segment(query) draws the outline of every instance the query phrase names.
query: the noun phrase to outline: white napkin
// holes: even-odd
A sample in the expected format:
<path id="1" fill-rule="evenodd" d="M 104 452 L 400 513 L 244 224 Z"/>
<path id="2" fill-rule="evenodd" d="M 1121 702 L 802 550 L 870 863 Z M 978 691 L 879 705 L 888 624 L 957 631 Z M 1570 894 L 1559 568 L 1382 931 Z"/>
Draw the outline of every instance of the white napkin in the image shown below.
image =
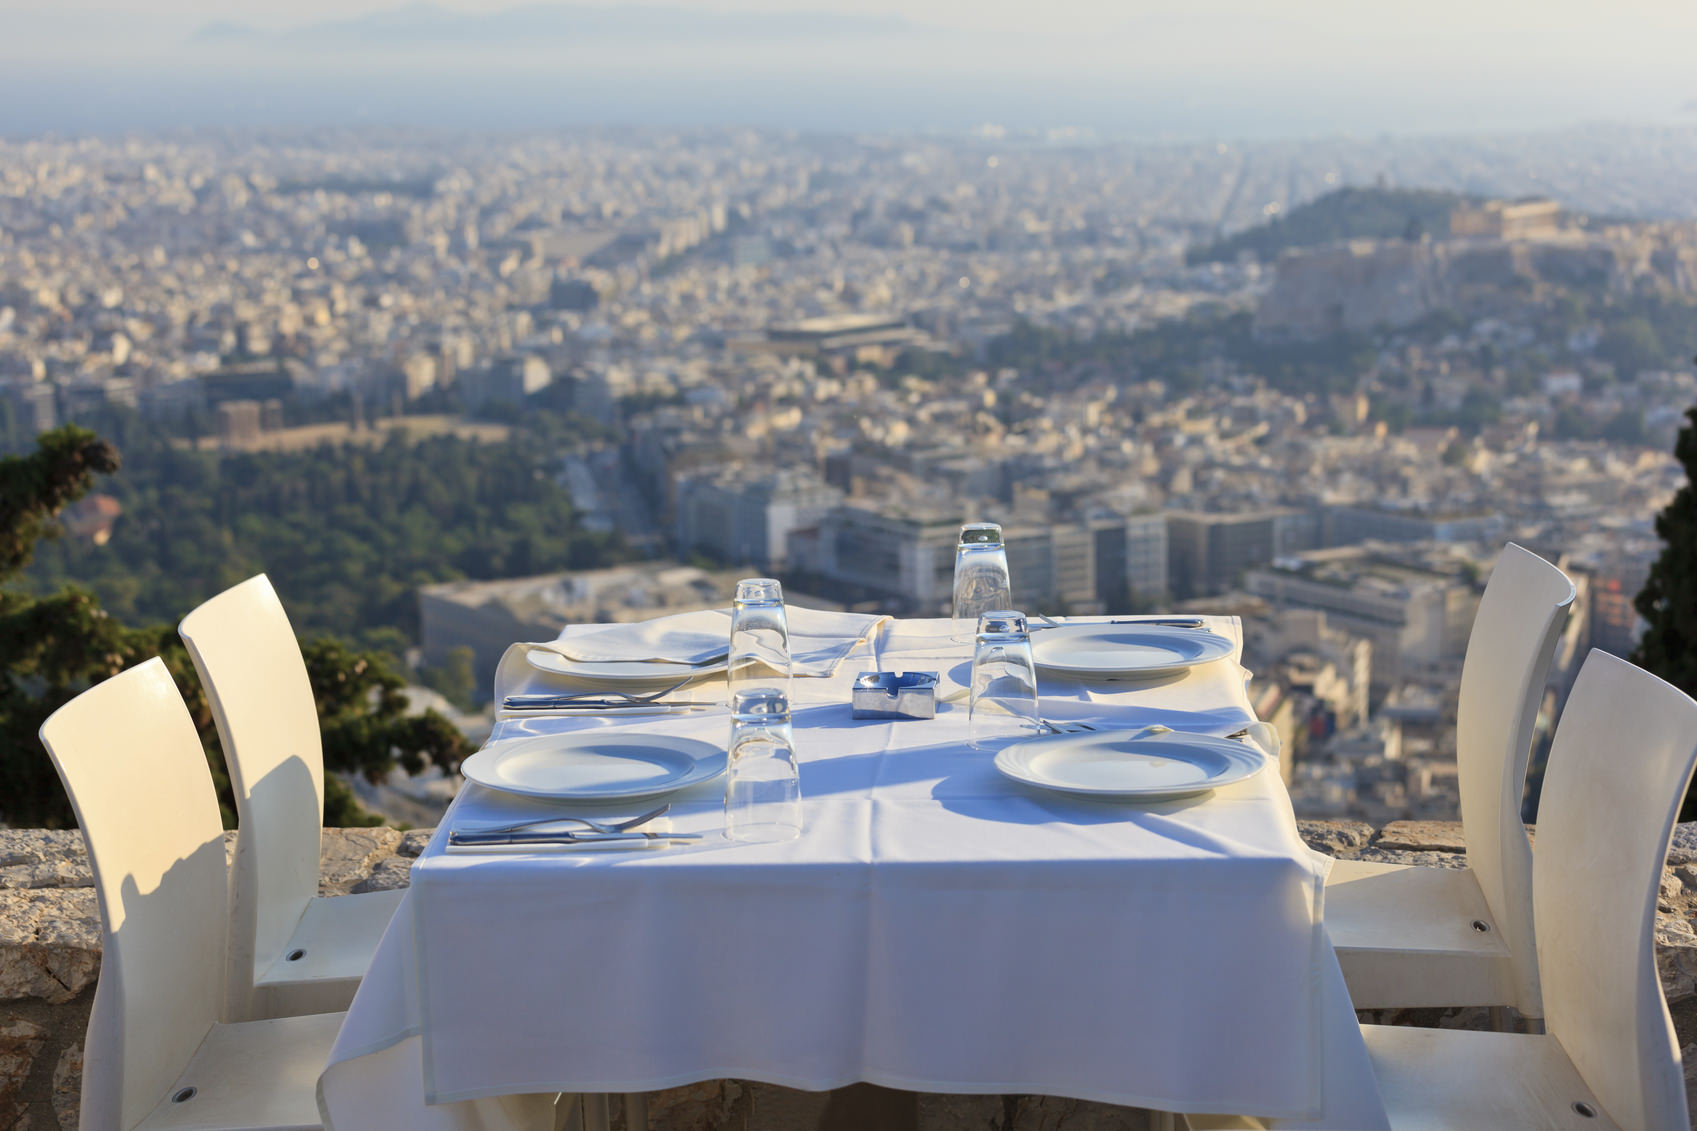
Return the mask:
<path id="1" fill-rule="evenodd" d="M 585 663 L 660 662 L 705 665 L 723 660 L 727 656 L 731 619 L 729 610 L 710 608 L 632 623 L 618 624 L 542 643 L 534 643 L 524 646 L 531 651 L 548 651 L 572 661 Z M 791 630 L 795 631 L 794 620 L 803 610 L 786 610 L 791 620 Z"/>
<path id="2" fill-rule="evenodd" d="M 730 610 L 716 609 L 677 614 L 636 623 L 615 625 L 550 641 L 514 644 L 525 654 L 542 650 L 579 663 L 670 662 L 705 667 L 722 664 L 728 652 L 731 620 Z M 815 610 L 798 606 L 786 606 L 793 674 L 800 676 L 828 676 L 853 647 L 890 617 Z"/>

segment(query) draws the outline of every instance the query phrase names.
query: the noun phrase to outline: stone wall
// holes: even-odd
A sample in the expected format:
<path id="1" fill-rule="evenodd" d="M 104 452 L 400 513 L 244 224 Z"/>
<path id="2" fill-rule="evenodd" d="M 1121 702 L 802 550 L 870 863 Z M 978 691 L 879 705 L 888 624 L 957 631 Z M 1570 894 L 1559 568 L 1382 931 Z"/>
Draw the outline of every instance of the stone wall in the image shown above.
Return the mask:
<path id="1" fill-rule="evenodd" d="M 82 1038 L 98 972 L 101 945 L 95 896 L 79 832 L 0 829 L 0 1127 L 29 1131 L 72 1131 L 77 1123 Z M 1053 1097 L 916 1095 L 866 1085 L 812 1094 L 747 1081 L 713 1081 L 649 1095 L 649 1123 L 653 1131 L 858 1131 L 872 1126 L 888 1131 L 1145 1131 L 1149 1117 L 1140 1111 Z M 1697 830 L 1696 824 L 1678 826 L 1663 878 L 1657 925 L 1658 964 L 1687 1064 L 1697 1071 Z M 1454 822 L 1396 822 L 1379 829 L 1356 821 L 1301 821 L 1301 832 L 1311 847 L 1334 856 L 1448 867 L 1463 867 L 1461 828 Z M 431 830 L 329 829 L 323 839 L 320 893 L 336 895 L 404 887 Z M 1472 1028 L 1485 1026 L 1484 1010 L 1422 1010 L 1376 1015 L 1371 1020 Z M 623 1131 L 622 1105 L 614 1098 L 614 1128 Z"/>

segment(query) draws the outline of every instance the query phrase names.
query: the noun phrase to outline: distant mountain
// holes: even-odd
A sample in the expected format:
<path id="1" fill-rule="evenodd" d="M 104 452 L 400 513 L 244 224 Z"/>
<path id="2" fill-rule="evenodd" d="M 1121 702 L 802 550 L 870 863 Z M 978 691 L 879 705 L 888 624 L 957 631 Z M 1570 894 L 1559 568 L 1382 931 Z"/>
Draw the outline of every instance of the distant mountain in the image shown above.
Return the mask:
<path id="1" fill-rule="evenodd" d="M 1472 199 L 1456 193 L 1433 190 L 1347 187 L 1326 194 L 1270 222 L 1187 252 L 1187 263 L 1232 262 L 1244 251 L 1251 252 L 1263 262 L 1273 262 L 1283 250 L 1358 238 L 1393 238 L 1424 234 L 1439 238 L 1448 236 L 1451 209 Z"/>
<path id="2" fill-rule="evenodd" d="M 195 44 L 397 50 L 438 47 L 456 48 L 552 46 L 590 41 L 752 41 L 838 39 L 845 37 L 882 37 L 912 32 L 916 26 L 897 16 L 818 12 L 705 12 L 662 6 L 607 7 L 575 4 L 529 4 L 488 12 L 464 12 L 429 3 L 417 3 L 345 19 L 325 21 L 272 32 L 225 21 L 206 24 L 189 38 Z"/>

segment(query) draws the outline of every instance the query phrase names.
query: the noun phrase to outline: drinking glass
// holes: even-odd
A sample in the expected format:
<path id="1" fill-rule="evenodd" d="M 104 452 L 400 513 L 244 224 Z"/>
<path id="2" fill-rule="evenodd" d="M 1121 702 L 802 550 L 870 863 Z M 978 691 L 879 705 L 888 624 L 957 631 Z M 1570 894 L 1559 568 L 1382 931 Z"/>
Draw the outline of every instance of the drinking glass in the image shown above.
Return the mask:
<path id="1" fill-rule="evenodd" d="M 790 690 L 791 663 L 786 615 L 780 583 L 772 578 L 744 579 L 738 583 L 734 597 L 727 665 L 727 690 L 732 699 L 738 691 L 762 687 L 778 690 L 787 700 Z"/>
<path id="2" fill-rule="evenodd" d="M 769 686 L 738 691 L 732 698 L 732 720 L 725 797 L 725 825 L 728 838 L 740 841 L 777 841 L 798 837 L 802 828 L 801 794 L 787 694 Z"/>
<path id="3" fill-rule="evenodd" d="M 980 617 L 971 671 L 969 714 L 969 739 L 973 748 L 982 748 L 998 739 L 1038 733 L 1041 729 L 1035 667 L 1024 613 L 1011 610 L 991 610 Z"/>
<path id="4" fill-rule="evenodd" d="M 953 639 L 963 642 L 972 640 L 981 615 L 993 610 L 1005 610 L 1012 603 L 1009 570 L 1000 526 L 992 523 L 976 523 L 963 526 L 960 533 L 955 568 L 953 598 Z"/>

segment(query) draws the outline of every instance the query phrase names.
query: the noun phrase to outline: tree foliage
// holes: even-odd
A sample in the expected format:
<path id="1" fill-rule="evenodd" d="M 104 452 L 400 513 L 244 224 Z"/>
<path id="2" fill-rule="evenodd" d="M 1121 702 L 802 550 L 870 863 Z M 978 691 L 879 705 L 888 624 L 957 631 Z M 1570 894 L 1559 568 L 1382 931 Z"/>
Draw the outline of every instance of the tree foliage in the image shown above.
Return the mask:
<path id="1" fill-rule="evenodd" d="M 261 571 L 269 572 L 297 628 L 305 634 L 328 632 L 397 656 L 417 638 L 417 588 L 423 584 L 464 578 L 490 579 L 600 566 L 629 557 L 618 538 L 579 527 L 567 491 L 555 481 L 556 462 L 551 446 L 525 431 L 504 443 L 482 443 L 446 436 L 412 442 L 396 437 L 379 447 L 326 446 L 299 452 L 212 453 L 186 449 L 164 437 L 140 432 L 126 449 L 125 471 L 102 486 L 124 509 L 106 546 L 65 542 L 45 550 L 28 578 L 36 592 L 51 592 L 68 582 L 86 585 L 119 617 L 143 622 L 177 617 L 209 595 Z"/>
<path id="2" fill-rule="evenodd" d="M 1689 409 L 1674 451 L 1688 478 L 1656 520 L 1656 531 L 1665 546 L 1651 568 L 1647 581 L 1635 599 L 1635 608 L 1649 625 L 1632 657 L 1633 662 L 1693 695 L 1697 695 L 1697 408 Z M 1694 819 L 1697 801 L 1688 793 L 1681 819 Z"/>
<path id="3" fill-rule="evenodd" d="M 1251 316 L 1244 312 L 1159 322 L 1132 332 L 1106 331 L 1082 337 L 1021 321 L 987 345 L 987 361 L 993 366 L 1014 368 L 1026 374 L 1093 372 L 1119 382 L 1161 380 L 1175 393 L 1194 393 L 1204 386 L 1204 370 L 1210 363 L 1227 362 L 1240 371 L 1263 376 L 1272 387 L 1291 395 L 1352 392 L 1376 356 L 1371 339 L 1361 334 L 1341 334 L 1316 342 L 1268 342 L 1254 337 Z"/>
<path id="4" fill-rule="evenodd" d="M 157 654 L 173 674 L 205 747 L 228 827 L 234 823 L 232 800 L 209 705 L 186 651 L 171 623 L 131 628 L 107 613 L 89 591 L 69 584 L 47 593 L 20 592 L 16 584 L 42 539 L 59 535 L 54 516 L 89 490 L 96 475 L 117 472 L 118 451 L 92 433 L 71 426 L 41 435 L 34 453 L 0 458 L 0 743 L 0 819 L 15 825 L 68 826 L 75 820 L 37 734 L 49 714 L 87 688 Z M 402 680 L 379 654 L 354 650 L 333 639 L 307 641 L 303 649 L 320 716 L 325 766 L 377 778 L 399 763 L 413 772 L 423 768 L 425 758 L 450 770 L 470 751 L 469 743 L 439 715 L 408 716 Z M 376 823 L 337 779 L 326 775 L 326 821 L 338 825 Z M 215 584 L 189 594 L 172 615 L 173 620 L 222 587 Z M 123 757 L 121 742 L 114 742 L 113 757 Z"/>
<path id="5" fill-rule="evenodd" d="M 1203 247 L 1189 249 L 1186 258 L 1190 264 L 1234 261 L 1240 253 L 1248 251 L 1264 262 L 1272 262 L 1285 249 L 1314 246 L 1347 239 L 1368 238 L 1397 239 L 1427 234 L 1439 239 L 1448 236 L 1451 211 L 1468 198 L 1435 190 L 1343 187 L 1292 210 L 1289 214 Z"/>

